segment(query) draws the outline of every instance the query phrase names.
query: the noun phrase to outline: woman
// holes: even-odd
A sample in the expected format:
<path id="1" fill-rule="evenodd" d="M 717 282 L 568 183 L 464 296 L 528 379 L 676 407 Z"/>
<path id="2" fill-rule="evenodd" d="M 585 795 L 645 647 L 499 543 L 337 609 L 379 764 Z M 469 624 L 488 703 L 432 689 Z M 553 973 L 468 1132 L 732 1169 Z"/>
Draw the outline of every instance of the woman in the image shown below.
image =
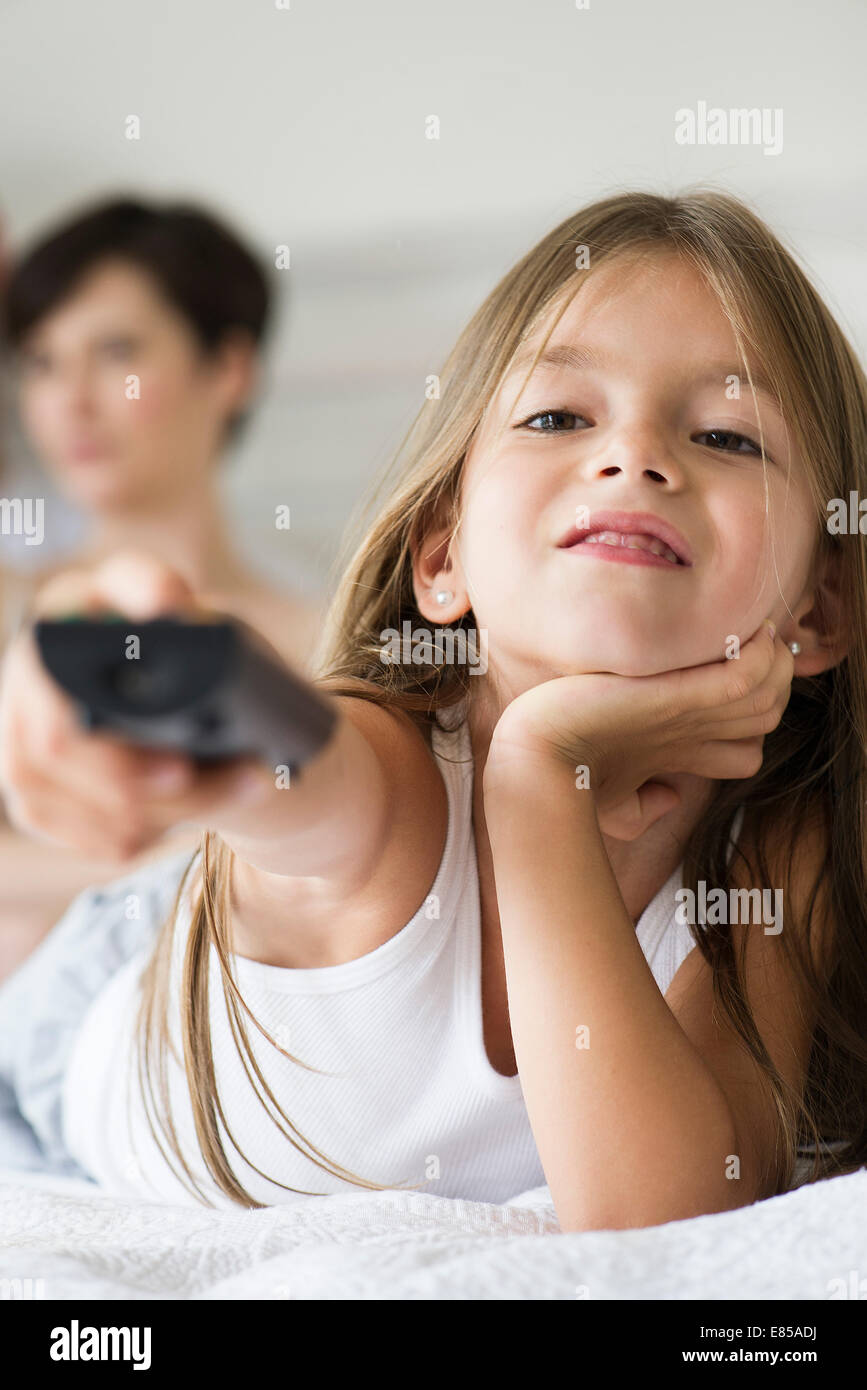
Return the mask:
<path id="1" fill-rule="evenodd" d="M 261 265 L 232 232 L 204 212 L 186 205 L 158 206 L 126 198 L 99 204 L 53 230 L 13 265 L 4 294 L 2 326 L 15 371 L 21 424 L 26 439 L 51 474 L 62 497 L 68 498 L 90 526 L 80 558 L 86 566 L 119 549 L 147 550 L 179 572 L 203 603 L 252 623 L 294 666 L 307 667 L 319 631 L 315 607 L 271 587 L 237 551 L 232 523 L 223 513 L 218 484 L 220 456 L 242 427 L 257 380 L 259 352 L 269 314 L 269 286 Z M 41 848 L 6 827 L 0 839 L 0 870 L 4 883 L 5 930 L 0 934 L 0 979 L 35 944 L 34 932 L 48 930 L 76 889 L 116 873 L 116 864 L 74 861 L 67 851 Z M 3 647 L 24 615 L 36 585 L 31 575 L 5 570 L 1 583 Z M 61 519 L 48 505 L 44 518 L 45 536 L 57 542 Z M 34 578 L 40 586 L 70 560 L 65 554 L 59 564 L 40 569 Z"/>

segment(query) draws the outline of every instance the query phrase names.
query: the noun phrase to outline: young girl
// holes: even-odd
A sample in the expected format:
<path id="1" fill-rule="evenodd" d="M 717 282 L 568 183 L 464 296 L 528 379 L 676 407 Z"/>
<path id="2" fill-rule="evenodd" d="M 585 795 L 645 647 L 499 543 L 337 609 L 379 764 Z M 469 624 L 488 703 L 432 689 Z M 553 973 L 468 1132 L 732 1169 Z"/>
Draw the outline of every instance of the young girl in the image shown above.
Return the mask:
<path id="1" fill-rule="evenodd" d="M 66 842 L 129 855 L 182 820 L 207 828 L 162 929 L 136 928 L 122 964 L 79 989 L 54 1056 L 28 1093 L 37 1046 L 19 1042 L 7 1070 L 23 1111 L 85 1171 L 112 1190 L 227 1206 L 275 1204 L 309 1194 L 398 1187 L 497 1203 L 547 1181 L 562 1230 L 652 1225 L 749 1203 L 867 1161 L 867 911 L 865 797 L 867 581 L 863 536 L 827 525 L 833 500 L 867 495 L 867 383 L 845 338 L 789 253 L 742 203 L 715 192 L 670 198 L 631 192 L 592 205 L 556 227 L 503 278 L 463 333 L 409 438 L 409 466 L 342 577 L 317 682 L 338 711 L 336 733 L 287 790 L 263 767 L 207 771 L 81 732 L 23 632 L 5 661 L 0 727 L 3 781 L 20 824 Z M 138 920 L 153 874 L 79 905 L 0 995 L 0 1017 L 36 1037 L 57 978 L 74 979 L 117 925 Z M 43 613 L 112 605 L 136 619 L 184 609 L 191 597 L 175 575 L 132 555 L 56 583 L 42 598 Z"/>

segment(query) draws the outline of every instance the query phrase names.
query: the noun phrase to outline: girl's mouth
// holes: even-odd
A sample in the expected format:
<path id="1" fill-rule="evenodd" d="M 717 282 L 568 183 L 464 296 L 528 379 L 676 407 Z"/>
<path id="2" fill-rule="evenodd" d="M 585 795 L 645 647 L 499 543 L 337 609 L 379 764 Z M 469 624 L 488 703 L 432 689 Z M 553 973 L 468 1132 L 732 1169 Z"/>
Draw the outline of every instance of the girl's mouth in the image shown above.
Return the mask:
<path id="1" fill-rule="evenodd" d="M 559 541 L 559 547 L 608 559 L 617 559 L 628 563 L 664 565 L 668 567 L 692 567 L 692 555 L 690 545 L 680 531 L 669 521 L 653 513 L 634 510 L 594 509 L 586 523 L 573 525 Z M 582 506 L 585 513 L 591 510 Z"/>
<path id="2" fill-rule="evenodd" d="M 643 533 L 622 533 L 610 531 L 590 533 L 567 548 L 573 551 L 589 548 L 601 558 L 624 561 L 628 563 L 664 565 L 669 568 L 678 567 L 682 563 L 672 549 L 656 537 Z"/>

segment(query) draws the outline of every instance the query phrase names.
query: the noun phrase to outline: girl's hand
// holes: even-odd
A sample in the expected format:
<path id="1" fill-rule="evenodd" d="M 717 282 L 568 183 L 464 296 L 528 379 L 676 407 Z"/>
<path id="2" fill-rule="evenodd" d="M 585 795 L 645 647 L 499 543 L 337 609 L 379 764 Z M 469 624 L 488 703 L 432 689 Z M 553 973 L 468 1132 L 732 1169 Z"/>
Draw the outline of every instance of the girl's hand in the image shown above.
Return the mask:
<path id="1" fill-rule="evenodd" d="M 563 760 L 571 769 L 586 767 L 601 830 L 620 839 L 632 840 L 680 802 L 675 788 L 652 780 L 664 773 L 690 773 L 712 779 L 749 778 L 761 768 L 763 737 L 777 726 L 789 699 L 794 659 L 787 645 L 773 634 L 766 619 L 737 657 L 640 678 L 594 673 L 557 678 L 525 692 L 508 705 L 495 728 L 485 768 L 485 792 L 519 767 L 526 776 L 528 759 Z"/>
<path id="2" fill-rule="evenodd" d="M 4 653 L 0 683 L 0 786 L 12 824 L 39 837 L 121 863 L 147 848 L 180 823 L 204 824 L 218 807 L 234 805 L 256 773 L 248 759 L 204 772 L 182 755 L 137 749 L 107 734 L 81 728 L 72 702 L 50 677 L 42 663 L 29 625 L 16 636 Z M 133 622 L 169 613 L 191 615 L 202 612 L 182 577 L 144 553 L 123 552 L 93 570 L 67 571 L 51 580 L 37 595 L 33 616 L 46 618 L 74 613 L 96 615 L 108 609 L 128 614 Z"/>

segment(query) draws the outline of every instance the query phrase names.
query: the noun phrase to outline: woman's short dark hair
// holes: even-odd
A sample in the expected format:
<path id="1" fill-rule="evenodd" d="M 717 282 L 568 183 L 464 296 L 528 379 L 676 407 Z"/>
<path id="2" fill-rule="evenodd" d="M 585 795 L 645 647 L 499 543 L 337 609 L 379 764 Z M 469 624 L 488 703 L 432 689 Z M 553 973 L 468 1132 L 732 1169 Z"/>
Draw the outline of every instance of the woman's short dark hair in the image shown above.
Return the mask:
<path id="1" fill-rule="evenodd" d="M 12 266 L 0 312 L 3 336 L 12 349 L 18 348 L 29 331 L 68 296 L 85 274 L 106 259 L 124 259 L 150 272 L 166 299 L 183 315 L 195 333 L 204 352 L 213 353 L 232 330 L 247 329 L 257 347 L 262 343 L 269 317 L 270 290 L 264 267 L 229 227 L 196 206 L 182 203 L 159 205 L 127 197 L 101 202 L 56 226 Z M 246 411 L 238 411 L 227 424 L 227 437 L 235 437 L 246 417 Z"/>

